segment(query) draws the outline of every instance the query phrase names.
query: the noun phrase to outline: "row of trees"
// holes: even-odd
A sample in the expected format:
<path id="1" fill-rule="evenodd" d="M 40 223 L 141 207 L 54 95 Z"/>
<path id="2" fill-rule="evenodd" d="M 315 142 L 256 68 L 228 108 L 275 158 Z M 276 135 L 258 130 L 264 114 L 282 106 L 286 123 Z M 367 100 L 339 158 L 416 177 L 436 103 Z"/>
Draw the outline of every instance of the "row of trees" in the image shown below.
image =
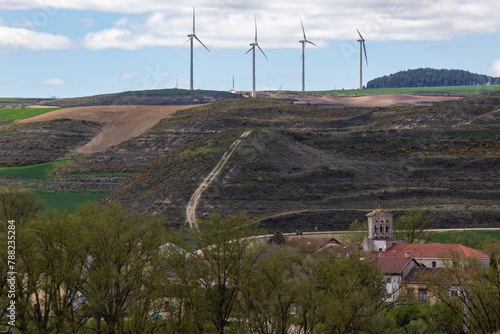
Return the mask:
<path id="1" fill-rule="evenodd" d="M 367 88 L 388 88 L 411 87 L 426 87 L 449 86 L 489 85 L 493 85 L 500 84 L 500 78 L 497 78 L 473 73 L 461 70 L 434 69 L 428 68 L 421 68 L 412 70 L 402 71 L 386 76 L 381 77 L 371 80 L 367 84 Z"/>
<path id="2" fill-rule="evenodd" d="M 456 270 L 467 293 L 465 302 L 444 293 L 457 283 L 452 279 L 433 285 L 434 275 L 428 279 L 429 286 L 437 295 L 443 290 L 442 302 L 434 305 L 425 305 L 409 299 L 406 306 L 398 306 L 384 302 L 386 295 L 386 280 L 369 261 L 360 261 L 360 254 L 337 258 L 329 258 L 305 248 L 291 248 L 279 243 L 258 242 L 257 232 L 245 215 L 222 216 L 214 214 L 199 222 L 200 231 L 166 231 L 158 218 L 127 213 L 119 205 L 99 206 L 88 204 L 80 208 L 74 216 L 55 212 L 30 214 L 24 212 L 16 216 L 16 328 L 21 333 L 312 333 L 457 333 L 463 330 L 465 318 L 473 332 L 482 332 L 482 323 L 488 323 L 487 333 L 500 327 L 500 315 L 491 311 L 500 309 L 500 288 L 493 279 L 495 271 L 490 269 L 492 279 L 484 292 L 482 284 L 467 284 L 469 276 L 459 276 L 464 271 Z M 6 275 L 8 271 L 6 257 L 2 255 L 0 265 L 0 303 L 3 322 L 8 305 Z M 5 192 L 0 192 L 0 202 L 12 206 L 9 215 L 15 215 L 15 196 L 12 192 L 6 201 Z M 0 249 L 6 249 L 5 216 L 1 215 Z M 471 265 L 466 275 L 477 273 L 475 280 L 484 279 L 485 269 Z M 25 193 L 24 201 L 37 199 Z M 465 317 L 464 314 L 474 315 L 478 321 Z"/>

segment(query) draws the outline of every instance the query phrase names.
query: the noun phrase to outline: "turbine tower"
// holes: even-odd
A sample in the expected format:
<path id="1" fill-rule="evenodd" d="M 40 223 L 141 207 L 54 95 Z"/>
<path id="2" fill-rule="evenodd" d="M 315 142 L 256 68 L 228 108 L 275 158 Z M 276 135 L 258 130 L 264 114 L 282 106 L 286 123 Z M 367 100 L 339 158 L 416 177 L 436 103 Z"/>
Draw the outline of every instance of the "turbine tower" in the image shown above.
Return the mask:
<path id="1" fill-rule="evenodd" d="M 360 88 L 358 89 L 362 89 L 363 88 L 362 71 L 362 63 L 363 65 L 362 58 L 363 51 L 364 49 L 365 58 L 367 66 L 368 66 L 367 53 L 366 54 L 365 40 L 361 34 L 358 29 L 356 29 L 360 37 L 361 38 L 356 41 L 360 43 Z"/>
<path id="2" fill-rule="evenodd" d="M 304 39 L 298 42 L 302 44 L 302 58 L 301 56 L 302 62 L 302 92 L 306 91 L 305 90 L 305 47 L 306 43 L 309 43 L 315 46 L 318 46 L 312 42 L 308 40 L 307 40 L 303 23 L 300 17 L 299 18 L 301 23 Z"/>
<path id="3" fill-rule="evenodd" d="M 255 48 L 257 47 L 262 53 L 266 59 L 267 61 L 268 59 L 264 52 L 260 47 L 258 44 L 257 37 L 257 27 L 256 18 L 254 18 L 255 22 L 255 42 L 250 44 L 251 48 L 244 54 L 250 53 L 248 52 L 253 51 L 253 74 L 252 93 L 252 97 L 256 97 L 256 89 L 255 70 Z"/>
<path id="4" fill-rule="evenodd" d="M 193 90 L 193 62 L 193 49 L 194 39 L 196 39 L 200 44 L 204 46 L 206 50 L 210 52 L 210 51 L 196 35 L 195 30 L 195 9 L 193 6 L 193 33 L 188 35 L 187 34 L 188 40 L 183 44 L 186 44 L 189 40 L 190 42 L 190 57 L 191 55 L 190 62 L 190 90 Z"/>

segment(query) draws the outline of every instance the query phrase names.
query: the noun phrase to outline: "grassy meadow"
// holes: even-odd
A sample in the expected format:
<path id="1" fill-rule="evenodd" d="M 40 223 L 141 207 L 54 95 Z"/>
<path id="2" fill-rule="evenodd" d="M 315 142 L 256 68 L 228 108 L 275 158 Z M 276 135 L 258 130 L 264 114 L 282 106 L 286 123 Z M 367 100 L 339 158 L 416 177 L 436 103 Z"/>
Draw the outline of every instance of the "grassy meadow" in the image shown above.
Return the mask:
<path id="1" fill-rule="evenodd" d="M 73 214 L 76 210 L 78 206 L 90 201 L 91 202 L 96 202 L 105 198 L 108 195 L 105 193 L 93 193 L 71 192 L 48 192 L 40 190 L 35 190 L 35 192 L 44 202 L 46 209 L 55 209 L 59 211 L 68 213 L 69 214 Z"/>
<path id="2" fill-rule="evenodd" d="M 452 231 L 442 232 L 436 233 L 433 241 L 437 243 L 455 243 L 458 241 L 463 241 L 459 243 L 467 243 L 466 240 L 470 243 L 474 243 L 478 240 L 483 240 L 489 237 L 500 241 L 500 230 L 464 230 L 462 231 Z"/>
<path id="3" fill-rule="evenodd" d="M 12 177 L 21 178 L 44 179 L 55 177 L 51 172 L 56 168 L 62 165 L 72 164 L 73 160 L 63 160 L 55 162 L 50 162 L 39 164 L 26 166 L 14 167 L 0 167 L 0 176 Z"/>
<path id="4" fill-rule="evenodd" d="M 8 122 L 8 121 L 12 122 L 25 119 L 49 112 L 54 110 L 61 109 L 59 108 L 7 108 L 5 109 L 0 109 L 0 122 Z"/>

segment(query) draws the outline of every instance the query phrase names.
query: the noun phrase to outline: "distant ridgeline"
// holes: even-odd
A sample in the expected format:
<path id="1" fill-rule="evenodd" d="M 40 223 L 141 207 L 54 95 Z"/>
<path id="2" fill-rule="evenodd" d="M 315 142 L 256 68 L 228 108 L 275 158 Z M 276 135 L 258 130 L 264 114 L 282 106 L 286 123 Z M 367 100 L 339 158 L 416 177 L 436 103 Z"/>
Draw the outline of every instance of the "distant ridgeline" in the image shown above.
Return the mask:
<path id="1" fill-rule="evenodd" d="M 434 69 L 428 68 L 417 69 L 404 71 L 374 79 L 368 82 L 366 88 L 388 88 L 411 87 L 426 87 L 449 86 L 489 85 L 493 85 L 500 84 L 500 78 L 477 74 L 461 70 Z"/>

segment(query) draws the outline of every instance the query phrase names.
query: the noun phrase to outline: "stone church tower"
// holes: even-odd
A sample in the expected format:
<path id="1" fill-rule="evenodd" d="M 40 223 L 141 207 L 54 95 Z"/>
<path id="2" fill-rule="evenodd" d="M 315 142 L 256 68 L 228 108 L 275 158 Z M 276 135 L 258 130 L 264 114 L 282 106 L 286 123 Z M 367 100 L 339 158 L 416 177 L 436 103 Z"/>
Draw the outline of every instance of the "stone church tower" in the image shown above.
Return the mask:
<path id="1" fill-rule="evenodd" d="M 368 221 L 368 238 L 375 239 L 393 239 L 393 215 L 385 210 L 377 209 L 368 214 L 367 213 Z"/>
<path id="2" fill-rule="evenodd" d="M 363 242 L 362 246 L 365 251 L 385 251 L 395 244 L 405 242 L 402 240 L 394 239 L 393 232 L 393 215 L 385 210 L 377 209 L 366 215 L 368 219 L 368 233 Z"/>

